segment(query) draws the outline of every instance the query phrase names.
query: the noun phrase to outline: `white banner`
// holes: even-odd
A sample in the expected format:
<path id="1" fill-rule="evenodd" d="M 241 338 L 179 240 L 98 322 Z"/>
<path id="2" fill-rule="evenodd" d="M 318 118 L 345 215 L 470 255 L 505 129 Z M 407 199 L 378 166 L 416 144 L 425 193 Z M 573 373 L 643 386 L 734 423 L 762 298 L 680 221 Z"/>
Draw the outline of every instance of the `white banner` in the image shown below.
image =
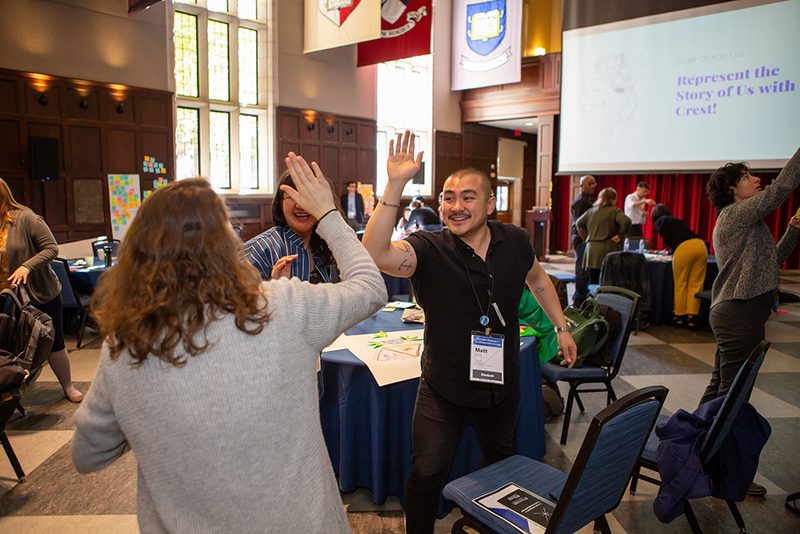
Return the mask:
<path id="1" fill-rule="evenodd" d="M 305 0 L 304 7 L 304 53 L 318 51 L 381 38 L 381 0 Z"/>
<path id="2" fill-rule="evenodd" d="M 521 38 L 522 0 L 455 0 L 453 9 L 451 90 L 461 90 L 517 82 L 521 81 Z"/>

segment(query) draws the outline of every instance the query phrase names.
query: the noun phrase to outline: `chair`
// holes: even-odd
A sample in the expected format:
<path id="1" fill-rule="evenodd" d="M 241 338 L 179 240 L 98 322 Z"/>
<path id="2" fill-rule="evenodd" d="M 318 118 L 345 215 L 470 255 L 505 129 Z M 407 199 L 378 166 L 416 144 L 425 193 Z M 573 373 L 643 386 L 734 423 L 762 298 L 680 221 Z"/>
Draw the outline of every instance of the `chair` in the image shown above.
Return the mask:
<path id="1" fill-rule="evenodd" d="M 117 239 L 110 239 L 110 240 L 106 237 L 101 237 L 91 243 L 93 254 L 95 258 L 102 260 L 104 259 L 103 252 L 104 247 L 110 244 L 112 248 L 112 257 L 116 258 L 118 255 L 119 247 L 121 242 Z"/>
<path id="2" fill-rule="evenodd" d="M 650 279 L 644 254 L 632 252 L 611 252 L 606 255 L 602 263 L 599 282 L 601 286 L 615 286 L 625 288 L 635 292 L 640 296 L 639 307 L 636 316 L 635 333 L 647 327 L 647 320 L 650 310 Z"/>
<path id="3" fill-rule="evenodd" d="M 19 481 L 23 483 L 27 477 L 14 451 L 5 431 L 7 423 L 17 408 L 20 400 L 20 388 L 6 393 L 0 397 L 0 441 Z"/>
<path id="4" fill-rule="evenodd" d="M 444 487 L 444 496 L 457 504 L 465 515 L 453 525 L 451 533 L 466 532 L 463 528 L 468 527 L 481 532 L 519 533 L 518 529 L 473 501 L 512 482 L 518 486 L 556 503 L 544 533 L 571 533 L 594 521 L 595 529 L 611 533 L 604 515 L 614 510 L 621 500 L 631 473 L 651 431 L 668 392 L 664 386 L 650 386 L 628 394 L 604 409 L 593 418 L 571 471 L 567 474 L 547 464 L 519 455 L 511 457 L 451 482 Z"/>
<path id="5" fill-rule="evenodd" d="M 89 296 L 85 295 L 80 295 L 74 288 L 69 273 L 69 266 L 67 260 L 62 258 L 57 258 L 50 264 L 56 274 L 62 287 L 61 295 L 62 301 L 62 307 L 67 309 L 71 308 L 75 309 L 79 318 L 79 326 L 77 334 L 77 339 L 76 348 L 80 350 L 89 315 L 88 310 Z"/>
<path id="6" fill-rule="evenodd" d="M 740 369 L 726 394 L 718 413 L 708 431 L 700 448 L 700 463 L 705 466 L 717 453 L 727 437 L 742 406 L 749 396 L 760 368 L 770 345 L 768 341 L 761 341 L 756 347 Z M 653 430 L 647 442 L 631 478 L 631 493 L 636 492 L 638 478 L 660 486 L 660 480 L 641 473 L 641 467 L 658 472 L 658 460 L 657 451 L 660 440 Z M 746 532 L 744 521 L 734 501 L 725 500 L 735 521 L 741 532 Z M 688 500 L 684 511 L 693 533 L 698 533 L 702 532 Z M 670 417 L 663 415 L 659 417 L 659 424 L 667 421 Z"/>
<path id="7" fill-rule="evenodd" d="M 569 368 L 562 366 L 557 362 L 547 362 L 541 365 L 541 375 L 551 382 L 563 381 L 568 383 L 570 387 L 566 405 L 560 443 L 566 444 L 573 402 L 577 401 L 580 411 L 586 411 L 578 393 L 593 392 L 607 392 L 607 405 L 617 399 L 611 382 L 618 374 L 626 349 L 635 318 L 639 300 L 639 295 L 627 289 L 611 286 L 600 286 L 596 292 L 596 301 L 615 309 L 620 315 L 620 328 L 615 338 L 609 341 L 612 361 L 608 367 L 585 364 L 579 368 Z M 585 389 L 578 389 L 585 384 L 599 384 L 603 388 Z"/>

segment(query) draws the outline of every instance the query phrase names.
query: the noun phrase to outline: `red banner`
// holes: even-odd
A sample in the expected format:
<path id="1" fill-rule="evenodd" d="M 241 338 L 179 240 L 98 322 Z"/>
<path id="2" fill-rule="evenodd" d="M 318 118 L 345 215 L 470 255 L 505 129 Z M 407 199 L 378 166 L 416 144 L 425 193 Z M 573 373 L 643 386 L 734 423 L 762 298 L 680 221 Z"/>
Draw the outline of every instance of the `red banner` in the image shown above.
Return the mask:
<path id="1" fill-rule="evenodd" d="M 388 61 L 428 54 L 431 52 L 431 29 L 432 11 L 431 0 L 386 0 L 382 2 L 381 15 L 381 39 L 358 43 L 358 67 Z"/>

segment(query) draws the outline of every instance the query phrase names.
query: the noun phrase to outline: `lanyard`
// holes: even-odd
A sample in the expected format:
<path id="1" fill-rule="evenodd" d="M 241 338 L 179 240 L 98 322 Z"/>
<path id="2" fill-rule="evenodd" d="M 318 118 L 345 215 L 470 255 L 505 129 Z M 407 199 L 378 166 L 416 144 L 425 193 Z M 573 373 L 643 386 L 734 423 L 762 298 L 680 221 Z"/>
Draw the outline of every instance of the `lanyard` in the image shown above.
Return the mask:
<path id="1" fill-rule="evenodd" d="M 482 314 L 479 318 L 479 322 L 481 326 L 485 327 L 486 331 L 486 335 L 489 335 L 491 329 L 488 326 L 490 321 L 488 314 L 493 302 L 494 290 L 494 279 L 493 275 L 494 267 L 494 257 L 492 255 L 491 266 L 489 273 L 490 284 L 489 299 L 485 311 L 482 306 L 476 289 L 467 266 L 462 256 L 461 261 L 464 267 L 474 294 L 478 307 Z"/>

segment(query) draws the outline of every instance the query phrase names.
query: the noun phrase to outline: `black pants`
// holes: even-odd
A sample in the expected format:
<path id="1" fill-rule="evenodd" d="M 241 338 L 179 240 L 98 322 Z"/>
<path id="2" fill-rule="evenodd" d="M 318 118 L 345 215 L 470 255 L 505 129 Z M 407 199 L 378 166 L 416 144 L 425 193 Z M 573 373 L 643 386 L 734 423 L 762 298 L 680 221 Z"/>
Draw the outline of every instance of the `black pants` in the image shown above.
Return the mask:
<path id="1" fill-rule="evenodd" d="M 643 224 L 631 224 L 630 228 L 624 237 L 631 239 L 639 239 L 643 238 Z"/>
<path id="2" fill-rule="evenodd" d="M 765 324 L 771 312 L 773 301 L 773 293 L 769 292 L 748 300 L 731 300 L 718 303 L 710 311 L 710 323 L 717 342 L 717 347 L 711 380 L 700 402 L 701 404 L 723 395 L 727 392 L 738 371 L 760 341 L 765 340 Z"/>
<path id="3" fill-rule="evenodd" d="M 585 241 L 581 241 L 576 244 L 574 242 L 575 260 L 576 260 L 575 267 L 576 286 L 573 298 L 574 303 L 579 304 L 588 297 L 588 287 L 590 283 L 590 276 L 589 269 L 583 266 L 583 262 L 586 246 Z"/>
<path id="4" fill-rule="evenodd" d="M 472 422 L 482 449 L 485 465 L 499 461 L 513 454 L 513 437 L 519 410 L 519 392 L 507 397 L 494 406 L 486 409 L 466 408 L 452 404 L 434 391 L 424 379 L 420 379 L 412 426 L 412 461 L 411 472 L 406 489 L 406 529 L 408 533 L 433 533 L 442 485 L 451 465 L 455 449 L 467 419 Z"/>

